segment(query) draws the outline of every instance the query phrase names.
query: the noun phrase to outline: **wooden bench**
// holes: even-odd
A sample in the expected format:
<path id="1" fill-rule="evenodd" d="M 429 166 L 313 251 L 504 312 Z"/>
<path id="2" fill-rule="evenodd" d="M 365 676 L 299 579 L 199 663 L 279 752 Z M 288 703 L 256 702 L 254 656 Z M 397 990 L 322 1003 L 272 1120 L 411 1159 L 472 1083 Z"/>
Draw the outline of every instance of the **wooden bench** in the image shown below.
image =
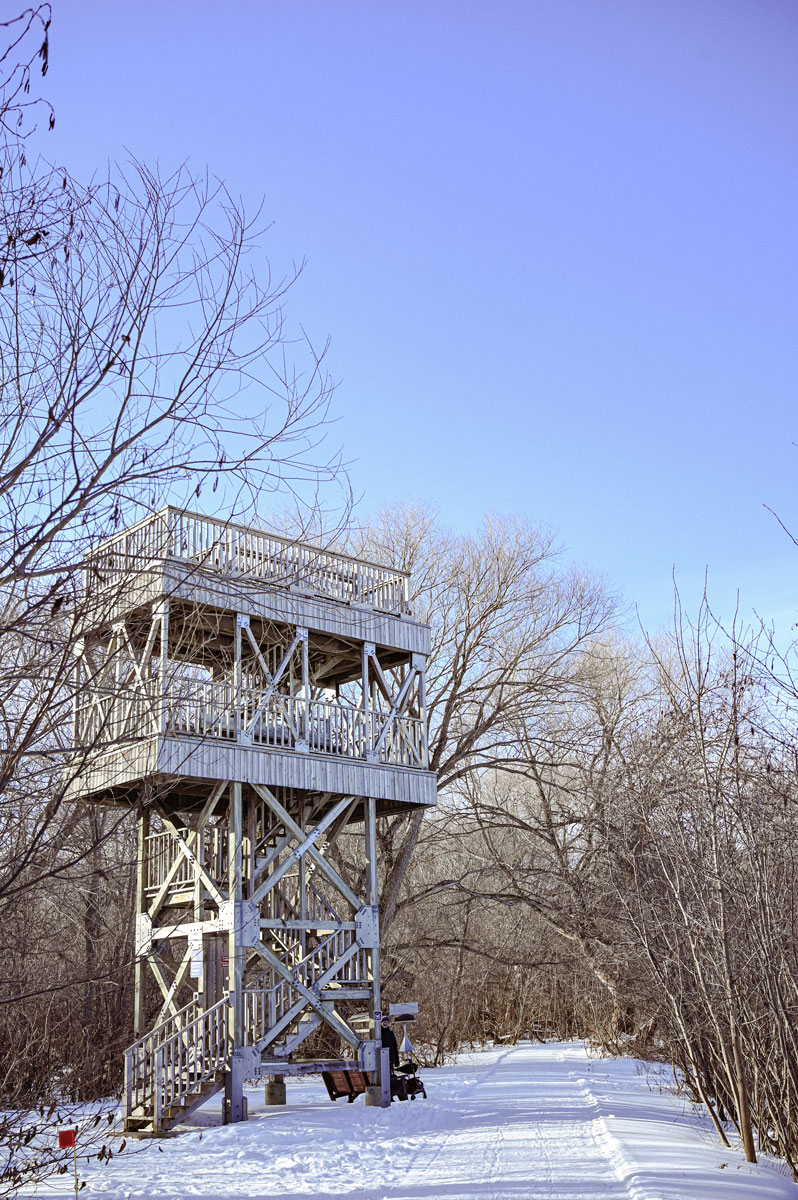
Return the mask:
<path id="1" fill-rule="evenodd" d="M 369 1082 L 366 1076 L 362 1071 L 354 1070 L 334 1070 L 322 1072 L 322 1077 L 331 1100 L 334 1101 L 341 1097 L 346 1096 L 349 1104 L 353 1102 L 358 1096 L 364 1093 Z"/>
<path id="2" fill-rule="evenodd" d="M 334 1101 L 346 1095 L 348 1103 L 352 1103 L 359 1095 L 363 1094 L 370 1083 L 365 1073 L 357 1070 L 334 1070 L 322 1072 L 322 1077 L 331 1100 Z M 403 1101 L 409 1099 L 414 1100 L 418 1094 L 426 1098 L 426 1093 L 423 1083 L 413 1075 L 396 1075 L 391 1077 L 391 1097 Z"/>

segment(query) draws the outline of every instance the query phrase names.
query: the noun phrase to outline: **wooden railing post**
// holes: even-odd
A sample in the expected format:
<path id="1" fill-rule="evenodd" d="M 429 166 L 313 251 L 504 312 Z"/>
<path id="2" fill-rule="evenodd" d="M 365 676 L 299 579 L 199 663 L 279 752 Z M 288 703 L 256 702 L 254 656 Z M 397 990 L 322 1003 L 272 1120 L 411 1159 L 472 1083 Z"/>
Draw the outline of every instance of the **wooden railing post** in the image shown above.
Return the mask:
<path id="1" fill-rule="evenodd" d="M 161 1130 L 162 1120 L 163 1078 L 163 1051 L 160 1047 L 156 1050 L 155 1059 L 154 1084 L 154 1098 L 153 1126 L 156 1131 Z"/>
<path id="2" fill-rule="evenodd" d="M 123 1118 L 126 1119 L 131 1116 L 133 1107 L 133 1051 L 131 1047 L 125 1051 L 124 1079 L 124 1091 Z"/>

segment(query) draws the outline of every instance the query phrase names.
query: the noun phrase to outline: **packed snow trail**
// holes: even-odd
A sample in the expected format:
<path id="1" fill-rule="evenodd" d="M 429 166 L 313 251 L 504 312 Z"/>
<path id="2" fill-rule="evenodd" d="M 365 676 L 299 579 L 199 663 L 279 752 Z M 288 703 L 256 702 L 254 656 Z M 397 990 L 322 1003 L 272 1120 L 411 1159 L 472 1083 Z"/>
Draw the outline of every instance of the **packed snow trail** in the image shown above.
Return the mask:
<path id="1" fill-rule="evenodd" d="M 796 1200 L 798 1191 L 783 1171 L 772 1163 L 748 1165 L 738 1149 L 724 1150 L 705 1117 L 670 1092 L 664 1077 L 662 1090 L 631 1060 L 590 1059 L 580 1044 L 523 1045 L 465 1055 L 453 1066 L 422 1073 L 430 1099 L 395 1104 L 388 1110 L 330 1102 L 319 1079 L 288 1081 L 288 1106 L 265 1109 L 262 1088 L 248 1090 L 250 1121 L 236 1126 L 219 1127 L 219 1101 L 209 1102 L 185 1133 L 167 1140 L 139 1142 L 105 1167 L 86 1167 L 83 1197 L 107 1200 L 146 1200 L 150 1198 L 232 1200 L 241 1197 L 279 1197 L 283 1200 L 433 1200 L 788 1200 Z M 67 1174 L 23 1196 L 70 1196 L 73 1187 Z"/>

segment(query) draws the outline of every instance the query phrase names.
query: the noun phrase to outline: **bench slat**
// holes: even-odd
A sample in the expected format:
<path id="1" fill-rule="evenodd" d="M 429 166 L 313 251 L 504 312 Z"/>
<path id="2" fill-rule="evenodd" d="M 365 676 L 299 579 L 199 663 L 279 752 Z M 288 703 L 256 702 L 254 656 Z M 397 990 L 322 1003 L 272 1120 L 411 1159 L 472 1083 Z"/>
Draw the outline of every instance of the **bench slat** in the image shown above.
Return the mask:
<path id="1" fill-rule="evenodd" d="M 364 1093 L 369 1081 L 363 1072 L 342 1070 L 340 1071 L 327 1071 L 322 1073 L 322 1077 L 330 1097 L 333 1101 L 344 1096 L 351 1102 L 359 1095 Z"/>

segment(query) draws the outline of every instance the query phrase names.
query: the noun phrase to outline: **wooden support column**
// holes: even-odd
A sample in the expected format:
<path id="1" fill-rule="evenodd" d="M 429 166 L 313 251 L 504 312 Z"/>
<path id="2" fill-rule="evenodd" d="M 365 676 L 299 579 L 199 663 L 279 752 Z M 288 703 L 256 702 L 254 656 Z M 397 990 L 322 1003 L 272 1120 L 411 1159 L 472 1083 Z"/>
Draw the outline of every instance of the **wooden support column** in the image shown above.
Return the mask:
<path id="1" fill-rule="evenodd" d="M 306 956 L 308 947 L 307 942 L 307 929 L 304 925 L 308 918 L 307 905 L 307 866 L 304 853 L 300 858 L 298 863 L 299 875 L 299 894 L 300 908 L 299 917 L 303 925 L 300 933 L 303 959 Z"/>
<path id="2" fill-rule="evenodd" d="M 376 798 L 368 797 L 364 802 L 366 877 L 366 903 L 377 910 L 379 902 L 379 888 L 377 860 L 376 813 Z M 370 1038 L 381 1045 L 381 998 L 379 938 L 377 934 L 375 945 L 369 951 L 370 970 L 372 982 L 372 994 L 370 1008 Z M 374 1083 L 367 1089 L 366 1104 L 372 1106 L 389 1107 L 391 1102 L 390 1093 L 390 1068 L 387 1053 L 382 1051 L 378 1054 L 379 1068 L 372 1076 Z"/>
<path id="3" fill-rule="evenodd" d="M 243 821 L 246 831 L 245 845 L 246 849 L 246 857 L 243 861 L 243 889 L 246 899 L 251 899 L 255 884 L 256 856 L 255 852 L 256 838 L 256 805 L 250 797 L 250 801 L 247 805 Z"/>
<path id="4" fill-rule="evenodd" d="M 364 800 L 366 879 L 366 900 L 369 905 L 378 907 L 379 901 L 377 862 L 376 823 L 376 801 L 372 796 Z M 380 966 L 379 947 L 370 949 L 369 958 L 372 981 L 372 996 L 370 1016 L 370 1035 L 372 1039 L 379 1039 L 381 1035 L 379 1017 L 375 1018 L 375 1013 L 381 1012 L 380 977 Z"/>
<path id="5" fill-rule="evenodd" d="M 134 1036 L 137 1040 L 146 1032 L 144 984 L 147 955 L 140 952 L 143 948 L 140 942 L 142 935 L 142 916 L 148 919 L 147 912 L 146 886 L 147 880 L 147 841 L 150 825 L 150 816 L 148 808 L 142 807 L 138 817 L 137 859 L 136 910 L 136 953 L 134 969 Z"/>
<path id="6" fill-rule="evenodd" d="M 429 755 L 427 731 L 427 718 L 426 681 L 425 673 L 426 669 L 426 658 L 422 655 L 413 655 L 412 661 L 418 672 L 418 714 L 422 722 L 422 757 L 424 769 L 429 769 Z"/>
<path id="7" fill-rule="evenodd" d="M 159 677 L 156 687 L 160 697 L 158 720 L 158 725 L 162 735 L 166 733 L 168 717 L 168 689 L 169 685 L 168 676 L 169 611 L 169 600 L 165 598 L 161 601 L 160 614 L 160 655 L 158 671 Z"/>
<path id="8" fill-rule="evenodd" d="M 311 692 L 309 672 L 309 657 L 308 630 L 304 628 L 297 628 L 296 637 L 300 640 L 301 652 L 301 659 L 303 710 L 303 715 L 300 728 L 302 741 L 306 750 L 309 748 L 310 732 L 310 706 Z"/>
<path id="9" fill-rule="evenodd" d="M 230 1007 L 229 1022 L 231 1061 L 226 1083 L 225 1101 L 226 1105 L 225 1118 L 233 1123 L 246 1119 L 243 1092 L 243 1078 L 240 1065 L 240 1052 L 244 1045 L 244 1008 L 243 981 L 246 950 L 242 941 L 242 902 L 243 896 L 242 863 L 243 822 L 242 815 L 242 786 L 240 782 L 232 782 L 229 791 L 228 856 L 228 895 L 232 911 L 228 936 L 228 984 Z"/>
<path id="10" fill-rule="evenodd" d="M 237 612 L 235 622 L 234 637 L 233 689 L 235 721 L 235 730 L 236 740 L 240 740 L 243 732 L 241 707 L 243 676 L 242 669 L 242 629 L 249 629 L 249 617 Z"/>
<path id="11" fill-rule="evenodd" d="M 362 703 L 364 734 L 364 756 L 368 762 L 373 759 L 372 743 L 372 727 L 371 714 L 372 708 L 370 660 L 375 653 L 375 646 L 365 642 L 362 647 Z"/>

